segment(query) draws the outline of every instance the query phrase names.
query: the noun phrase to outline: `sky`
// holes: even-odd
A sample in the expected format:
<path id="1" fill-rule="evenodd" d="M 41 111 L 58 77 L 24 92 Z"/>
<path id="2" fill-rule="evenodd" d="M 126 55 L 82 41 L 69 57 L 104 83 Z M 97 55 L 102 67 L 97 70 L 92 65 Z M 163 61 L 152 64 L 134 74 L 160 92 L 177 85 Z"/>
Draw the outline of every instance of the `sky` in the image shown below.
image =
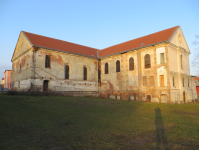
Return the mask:
<path id="1" fill-rule="evenodd" d="M 190 50 L 191 50 L 190 61 L 191 71 L 191 75 L 196 75 L 195 69 L 191 66 L 197 47 L 193 45 L 197 35 L 199 35 L 199 0 L 169 0 L 165 1 L 159 0 L 110 0 L 52 0 L 36 0 L 32 1 L 24 0 L 0 0 L 0 79 L 4 77 L 4 71 L 13 69 L 11 60 L 20 32 L 25 31 L 62 40 L 79 44 L 99 49 L 101 49 L 140 37 L 156 32 L 179 25 L 182 30 Z"/>

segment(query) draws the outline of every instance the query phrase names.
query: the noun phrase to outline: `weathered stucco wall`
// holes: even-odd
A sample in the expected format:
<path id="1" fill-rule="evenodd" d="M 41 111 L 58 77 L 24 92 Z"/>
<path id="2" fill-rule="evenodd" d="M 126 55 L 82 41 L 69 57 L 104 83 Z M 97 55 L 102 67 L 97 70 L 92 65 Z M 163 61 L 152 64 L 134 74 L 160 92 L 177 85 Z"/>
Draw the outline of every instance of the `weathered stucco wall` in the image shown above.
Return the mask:
<path id="1" fill-rule="evenodd" d="M 98 60 L 94 58 L 92 58 L 76 55 L 65 53 L 50 50 L 44 49 L 39 49 L 36 51 L 35 72 L 35 85 L 43 85 L 43 80 L 49 80 L 49 88 L 50 86 L 52 91 L 54 89 L 63 91 L 64 90 L 70 91 L 77 90 L 94 91 L 98 90 L 98 71 L 97 66 Z M 45 68 L 45 57 L 46 55 L 50 55 L 51 59 L 50 66 L 50 68 Z M 69 65 L 69 79 L 65 79 L 65 65 Z M 83 69 L 84 65 L 87 69 L 87 79 L 86 82 L 83 78 Z"/>

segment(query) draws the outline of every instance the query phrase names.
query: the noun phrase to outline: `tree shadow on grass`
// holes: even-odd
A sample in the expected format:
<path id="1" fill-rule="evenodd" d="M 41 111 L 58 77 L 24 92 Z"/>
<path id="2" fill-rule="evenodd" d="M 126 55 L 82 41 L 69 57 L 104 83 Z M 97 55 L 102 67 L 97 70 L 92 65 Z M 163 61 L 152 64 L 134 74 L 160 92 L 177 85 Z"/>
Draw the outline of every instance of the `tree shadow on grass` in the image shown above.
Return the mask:
<path id="1" fill-rule="evenodd" d="M 161 114 L 161 109 L 158 107 L 157 107 L 154 109 L 156 114 L 155 118 L 156 134 L 156 142 L 157 146 L 156 144 L 156 149 L 162 149 L 169 150 L 167 139 L 164 128 L 164 126 Z"/>

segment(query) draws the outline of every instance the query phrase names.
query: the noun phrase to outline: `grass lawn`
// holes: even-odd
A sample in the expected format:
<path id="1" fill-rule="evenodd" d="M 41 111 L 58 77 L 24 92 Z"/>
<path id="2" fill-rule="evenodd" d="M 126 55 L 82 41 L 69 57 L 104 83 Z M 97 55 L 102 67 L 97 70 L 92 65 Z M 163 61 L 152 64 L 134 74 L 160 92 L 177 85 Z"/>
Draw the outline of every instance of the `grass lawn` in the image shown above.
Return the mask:
<path id="1" fill-rule="evenodd" d="M 11 96 L 0 94 L 0 149 L 3 150 L 15 149 L 22 150 L 45 150 L 90 149 L 164 149 L 199 149 L 199 103 L 195 104 L 169 104 L 147 103 L 96 98 L 87 98 L 59 96 Z"/>

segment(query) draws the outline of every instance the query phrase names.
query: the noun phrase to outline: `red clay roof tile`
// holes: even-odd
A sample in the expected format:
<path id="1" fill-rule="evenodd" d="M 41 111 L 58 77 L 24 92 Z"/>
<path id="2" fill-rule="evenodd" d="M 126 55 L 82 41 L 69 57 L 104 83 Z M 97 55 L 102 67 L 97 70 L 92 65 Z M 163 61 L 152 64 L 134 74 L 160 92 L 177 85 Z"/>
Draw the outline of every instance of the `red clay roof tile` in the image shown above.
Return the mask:
<path id="1" fill-rule="evenodd" d="M 23 31 L 22 31 L 33 45 L 33 46 L 37 47 L 50 48 L 48 49 L 58 50 L 66 52 L 78 54 L 93 57 L 97 57 L 97 53 L 98 49 L 93 48 L 72 43 L 60 40 L 47 37 L 30 33 Z"/>
<path id="2" fill-rule="evenodd" d="M 154 44 L 169 40 L 172 35 L 174 32 L 179 26 L 177 26 L 172 28 L 171 28 L 161 31 L 145 36 L 132 40 L 119 44 L 103 49 L 98 51 L 99 55 L 99 57 L 103 57 L 117 53 L 118 53 L 134 49 L 144 47 L 148 45 Z M 142 45 L 140 44 L 145 43 Z"/>
<path id="3" fill-rule="evenodd" d="M 148 46 L 152 44 L 155 44 L 169 40 L 169 39 L 172 35 L 174 32 L 179 26 L 177 26 L 172 28 L 171 28 L 161 31 L 145 36 L 132 40 L 122 43 L 116 45 L 100 50 L 93 48 L 92 48 L 85 46 L 64 41 L 43 36 L 30 33 L 23 31 L 22 31 L 33 45 L 33 46 L 46 48 L 63 51 L 92 57 L 98 57 L 97 54 L 97 50 L 99 54 L 99 58 L 130 50 L 143 47 Z"/>

